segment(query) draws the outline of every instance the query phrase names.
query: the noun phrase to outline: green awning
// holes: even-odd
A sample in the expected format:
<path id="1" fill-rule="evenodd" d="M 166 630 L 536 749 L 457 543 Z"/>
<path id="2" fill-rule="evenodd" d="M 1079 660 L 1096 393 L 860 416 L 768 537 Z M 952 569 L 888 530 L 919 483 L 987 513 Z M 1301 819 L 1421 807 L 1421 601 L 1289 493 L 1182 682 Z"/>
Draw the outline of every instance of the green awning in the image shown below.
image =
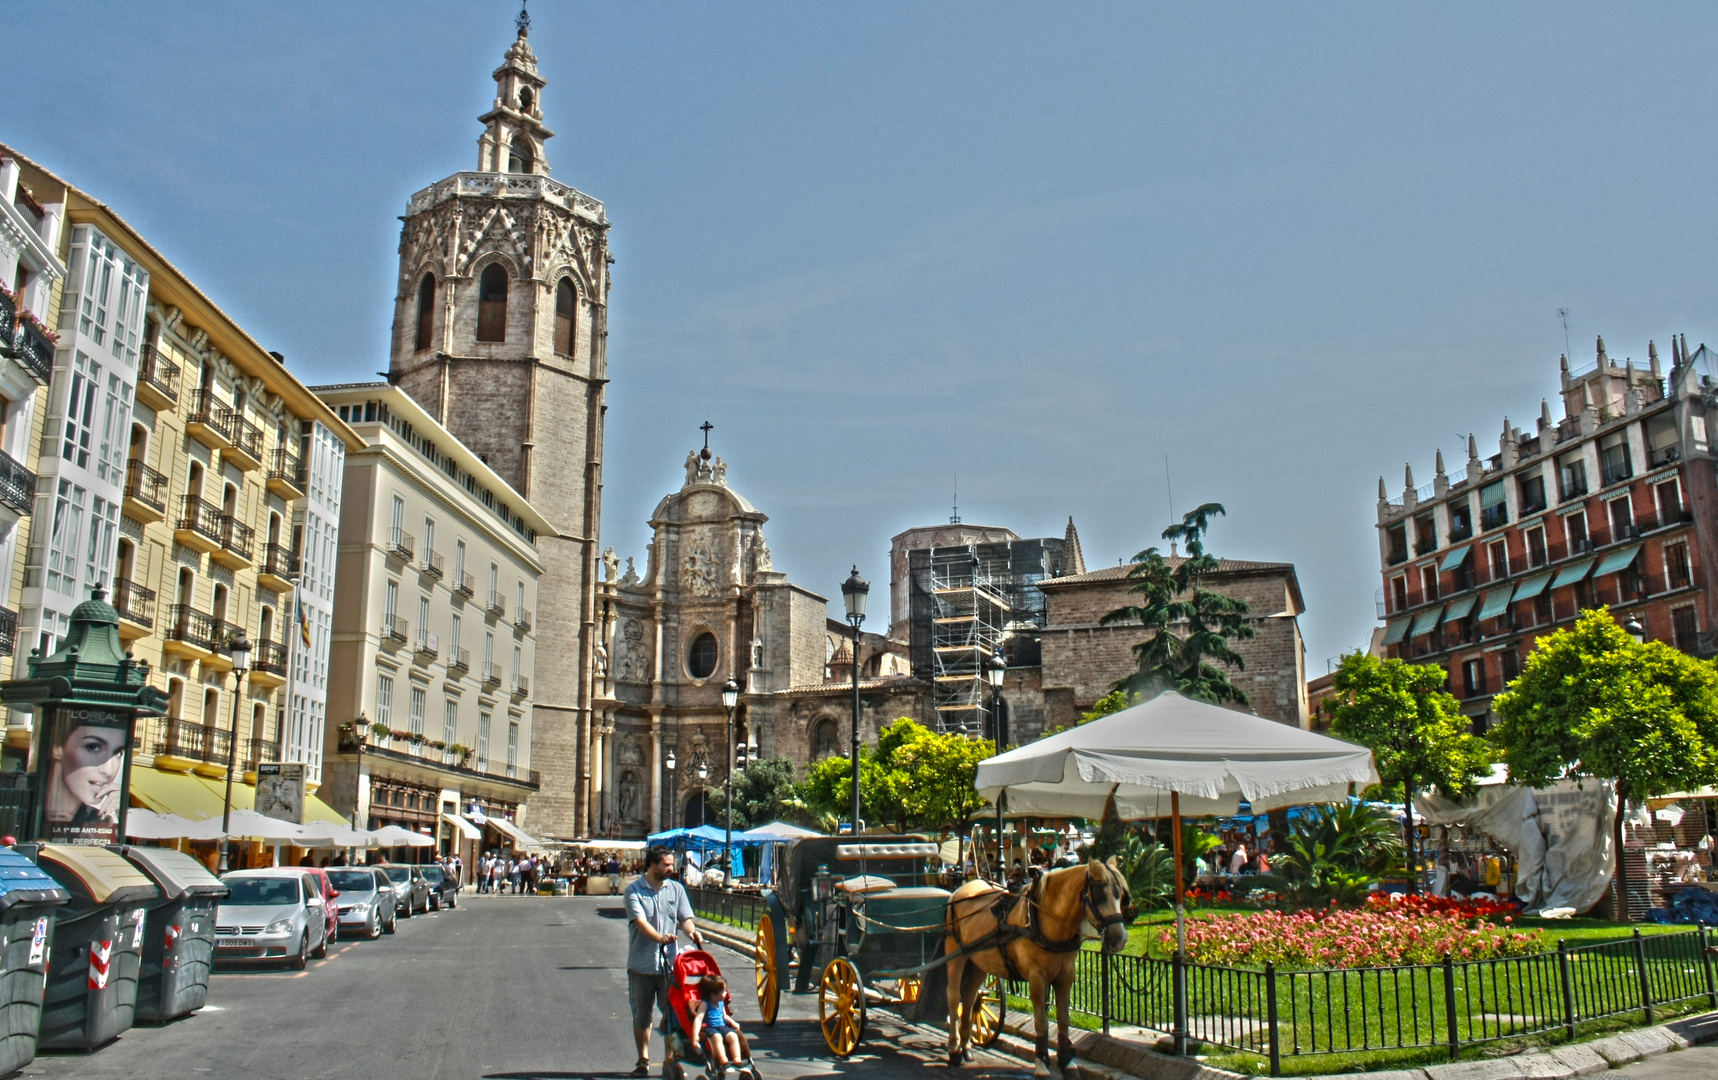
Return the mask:
<path id="1" fill-rule="evenodd" d="M 1456 622 L 1465 617 L 1473 607 L 1478 598 L 1476 595 L 1468 595 L 1450 603 L 1444 617 L 1444 623 L 1451 623 Z"/>
<path id="2" fill-rule="evenodd" d="M 1602 559 L 1594 572 L 1595 577 L 1617 572 L 1625 569 L 1635 561 L 1643 545 L 1637 543 L 1609 553 Z"/>
<path id="3" fill-rule="evenodd" d="M 1511 602 L 1517 602 L 1533 598 L 1542 593 L 1553 577 L 1553 572 L 1548 571 L 1525 580 L 1517 589 Z"/>
<path id="4" fill-rule="evenodd" d="M 1499 616 L 1507 612 L 1512 594 L 1512 587 L 1507 586 L 1487 591 L 1484 596 L 1484 600 L 1477 617 L 1481 621 Z"/>
<path id="5" fill-rule="evenodd" d="M 1470 550 L 1470 545 L 1465 545 L 1447 553 L 1440 566 L 1440 572 L 1452 572 L 1465 560 Z"/>
<path id="6" fill-rule="evenodd" d="M 1420 612 L 1415 619 L 1409 636 L 1418 636 L 1429 632 L 1438 625 L 1442 614 L 1442 605 L 1436 605 Z"/>
<path id="7" fill-rule="evenodd" d="M 1577 563 L 1564 567 L 1557 575 L 1552 585 L 1555 588 L 1571 585 L 1584 580 L 1597 561 L 1597 558 L 1588 558 Z"/>
<path id="8" fill-rule="evenodd" d="M 1404 637 L 1413 619 L 1409 616 L 1403 616 L 1388 621 L 1386 633 L 1383 643 L 1385 645 L 1391 645 L 1399 643 Z"/>

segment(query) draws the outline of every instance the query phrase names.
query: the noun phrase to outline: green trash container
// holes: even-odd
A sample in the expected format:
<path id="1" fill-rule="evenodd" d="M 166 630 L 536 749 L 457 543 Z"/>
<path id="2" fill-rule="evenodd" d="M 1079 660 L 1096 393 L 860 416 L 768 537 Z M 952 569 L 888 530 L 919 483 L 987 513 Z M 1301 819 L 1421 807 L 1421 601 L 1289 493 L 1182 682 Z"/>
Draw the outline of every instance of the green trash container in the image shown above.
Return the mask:
<path id="1" fill-rule="evenodd" d="M 28 1065 L 35 1056 L 45 981 L 48 969 L 56 915 L 70 894 L 39 868 L 35 862 L 11 848 L 0 848 L 0 1076 Z"/>
<path id="2" fill-rule="evenodd" d="M 126 858 L 154 882 L 162 895 L 147 908 L 134 1020 L 138 1023 L 164 1023 L 202 1008 L 206 1001 L 214 944 L 215 909 L 230 889 L 193 857 L 170 848 L 129 846 L 120 849 Z"/>
<path id="3" fill-rule="evenodd" d="M 60 914 L 52 941 L 53 961 L 49 968 L 38 1043 L 40 1049 L 93 1050 L 114 1039 L 133 1025 L 147 904 L 160 896 L 151 880 L 113 849 L 98 846 L 42 845 L 38 853 L 38 864 L 71 895 Z"/>

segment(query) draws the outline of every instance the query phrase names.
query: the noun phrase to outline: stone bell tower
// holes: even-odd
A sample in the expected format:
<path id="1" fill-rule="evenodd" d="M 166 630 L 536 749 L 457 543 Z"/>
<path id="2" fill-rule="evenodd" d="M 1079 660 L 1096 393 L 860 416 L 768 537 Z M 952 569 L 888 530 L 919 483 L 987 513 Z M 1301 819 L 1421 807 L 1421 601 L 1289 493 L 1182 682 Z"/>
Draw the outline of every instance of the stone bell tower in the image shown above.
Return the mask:
<path id="1" fill-rule="evenodd" d="M 520 13 L 517 36 L 493 75 L 497 90 L 479 141 L 478 171 L 457 173 L 411 196 L 403 222 L 389 379 L 423 405 L 557 526 L 557 535 L 536 538 L 546 569 L 540 581 L 530 765 L 541 773 L 541 790 L 528 801 L 531 832 L 546 837 L 584 836 L 590 826 L 590 730 L 595 566 L 600 519 L 609 251 L 603 204 L 549 177 L 542 107 L 543 80 L 528 39 L 529 17 Z"/>

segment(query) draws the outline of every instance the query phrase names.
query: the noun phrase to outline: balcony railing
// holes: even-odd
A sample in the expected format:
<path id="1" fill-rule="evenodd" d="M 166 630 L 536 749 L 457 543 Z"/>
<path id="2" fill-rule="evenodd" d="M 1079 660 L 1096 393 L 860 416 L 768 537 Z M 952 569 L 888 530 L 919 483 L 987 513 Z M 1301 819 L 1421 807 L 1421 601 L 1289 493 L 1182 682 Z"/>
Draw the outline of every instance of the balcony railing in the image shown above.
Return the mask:
<path id="1" fill-rule="evenodd" d="M 391 553 L 409 562 L 413 559 L 415 551 L 415 538 L 398 527 L 389 530 L 388 548 Z"/>
<path id="2" fill-rule="evenodd" d="M 474 582 L 473 577 L 469 572 L 461 571 L 456 571 L 454 577 L 453 590 L 470 600 L 474 595 Z"/>
<path id="3" fill-rule="evenodd" d="M 449 654 L 447 666 L 450 673 L 455 672 L 463 673 L 469 671 L 470 665 L 470 655 L 469 650 L 462 648 L 451 648 Z"/>
<path id="4" fill-rule="evenodd" d="M 271 543 L 266 546 L 263 573 L 284 580 L 296 579 L 300 569 L 300 560 L 297 552 L 283 544 Z"/>
<path id="5" fill-rule="evenodd" d="M 505 597 L 497 591 L 491 591 L 487 605 L 488 611 L 498 617 L 504 616 L 506 610 Z"/>
<path id="6" fill-rule="evenodd" d="M 13 655 L 15 650 L 18 614 L 12 609 L 0 607 L 0 655 Z"/>
<path id="7" fill-rule="evenodd" d="M 16 305 L 9 295 L 0 292 L 0 349 L 10 350 L 13 346 L 16 339 Z"/>
<path id="8" fill-rule="evenodd" d="M 160 726 L 161 737 L 154 748 L 156 754 L 217 764 L 229 764 L 231 740 L 229 732 L 217 726 L 197 724 L 170 716 L 162 720 Z"/>
<path id="9" fill-rule="evenodd" d="M 153 343 L 147 343 L 143 346 L 139 377 L 140 384 L 151 388 L 170 402 L 178 403 L 181 370 L 177 364 L 162 354 Z"/>
<path id="10" fill-rule="evenodd" d="M 524 697 L 529 696 L 530 690 L 530 683 L 528 677 L 520 675 L 515 675 L 512 684 L 512 695 L 516 697 Z"/>
<path id="11" fill-rule="evenodd" d="M 530 609 L 521 607 L 515 614 L 514 621 L 515 626 L 522 630 L 529 631 L 532 626 L 532 613 Z"/>
<path id="12" fill-rule="evenodd" d="M 385 640 L 402 643 L 408 640 L 407 624 L 405 620 L 397 615 L 385 614 L 383 618 L 381 632 Z"/>
<path id="13" fill-rule="evenodd" d="M 153 590 L 121 577 L 114 582 L 113 605 L 122 618 L 146 628 L 153 628 L 156 594 Z"/>
<path id="14" fill-rule="evenodd" d="M 417 634 L 414 649 L 415 653 L 421 658 L 433 660 L 439 655 L 439 639 L 437 635 L 428 633 L 420 626 Z"/>
<path id="15" fill-rule="evenodd" d="M 168 477 L 138 460 L 128 461 L 125 495 L 165 515 Z"/>
<path id="16" fill-rule="evenodd" d="M 56 346 L 29 320 L 20 320 L 9 352 L 30 375 L 45 386 L 51 381 Z"/>
<path id="17" fill-rule="evenodd" d="M 37 483 L 36 475 L 9 455 L 0 451 L 0 502 L 21 516 L 31 514 Z"/>
<path id="18" fill-rule="evenodd" d="M 423 571 L 439 578 L 443 576 L 443 567 L 444 563 L 443 556 L 438 552 L 426 549 L 422 565 Z"/>
<path id="19" fill-rule="evenodd" d="M 502 670 L 498 664 L 491 663 L 486 665 L 483 681 L 485 686 L 490 688 L 499 687 L 502 682 Z"/>
<path id="20" fill-rule="evenodd" d="M 233 410 L 232 415 L 232 440 L 236 448 L 260 463 L 264 459 L 263 442 L 263 434 L 259 428 Z"/>
<path id="21" fill-rule="evenodd" d="M 222 534 L 220 538 L 223 547 L 248 561 L 253 560 L 255 529 L 239 521 L 233 515 L 222 515 Z"/>
<path id="22" fill-rule="evenodd" d="M 253 663 L 254 671 L 266 672 L 285 677 L 287 673 L 289 653 L 288 646 L 283 642 L 264 639 L 257 642 Z"/>
<path id="23" fill-rule="evenodd" d="M 165 632 L 166 639 L 179 641 L 211 651 L 218 651 L 225 648 L 228 640 L 228 628 L 225 622 L 208 613 L 199 611 L 189 605 L 177 604 L 171 607 L 169 613 L 169 625 Z"/>
<path id="24" fill-rule="evenodd" d="M 255 770 L 260 763 L 272 763 L 281 761 L 281 753 L 278 741 L 252 737 L 249 743 L 249 751 L 247 757 L 247 770 Z"/>
<path id="25" fill-rule="evenodd" d="M 225 544 L 224 516 L 219 507 L 206 502 L 193 494 L 183 497 L 183 511 L 177 529 L 193 532 L 217 544 Z"/>
<path id="26" fill-rule="evenodd" d="M 1408 552 L 1404 549 L 1396 549 L 1390 551 L 1387 556 L 1387 565 L 1393 566 L 1398 565 L 1408 560 Z"/>
<path id="27" fill-rule="evenodd" d="M 200 389 L 192 393 L 190 421 L 205 426 L 230 443 L 233 438 L 233 410 L 214 397 L 210 390 Z"/>
<path id="28" fill-rule="evenodd" d="M 298 455 L 285 448 L 277 448 L 274 454 L 273 464 L 268 479 L 289 484 L 302 491 L 306 485 L 306 471 Z"/>

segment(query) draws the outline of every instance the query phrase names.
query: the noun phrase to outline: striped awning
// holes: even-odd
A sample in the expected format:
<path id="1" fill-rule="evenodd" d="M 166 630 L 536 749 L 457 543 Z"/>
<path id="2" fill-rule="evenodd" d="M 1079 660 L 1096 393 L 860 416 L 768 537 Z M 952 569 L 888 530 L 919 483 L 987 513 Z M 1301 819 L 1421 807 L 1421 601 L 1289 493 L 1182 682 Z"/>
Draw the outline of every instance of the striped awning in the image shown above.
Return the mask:
<path id="1" fill-rule="evenodd" d="M 1588 558 L 1569 566 L 1564 567 L 1557 575 L 1552 585 L 1554 589 L 1574 584 L 1584 580 L 1597 562 L 1597 558 Z"/>
<path id="2" fill-rule="evenodd" d="M 1533 598 L 1543 592 L 1555 574 L 1551 570 L 1525 580 L 1517 589 L 1511 602 L 1517 602 Z"/>
<path id="3" fill-rule="evenodd" d="M 1388 621 L 1383 645 L 1390 645 L 1396 644 L 1403 640 L 1412 621 L 1412 616 L 1402 616 Z"/>
<path id="4" fill-rule="evenodd" d="M 1617 572 L 1625 569 L 1634 562 L 1643 546 L 1637 543 L 1609 553 L 1602 559 L 1594 572 L 1595 577 Z"/>
<path id="5" fill-rule="evenodd" d="M 1417 636 L 1429 632 L 1439 624 L 1443 609 L 1441 605 L 1436 605 L 1421 612 L 1416 616 L 1409 636 Z"/>
<path id="6" fill-rule="evenodd" d="M 1507 612 L 1512 597 L 1513 587 L 1507 585 L 1503 587 L 1487 591 L 1477 617 L 1481 621 L 1499 616 Z"/>
<path id="7" fill-rule="evenodd" d="M 1470 550 L 1469 544 L 1448 552 L 1440 565 L 1440 572 L 1451 572 L 1461 565 L 1468 555 Z"/>
<path id="8" fill-rule="evenodd" d="M 1469 595 L 1451 602 L 1448 607 L 1443 620 L 1446 624 L 1456 622 L 1465 617 L 1472 609 L 1478 598 L 1476 595 Z"/>

